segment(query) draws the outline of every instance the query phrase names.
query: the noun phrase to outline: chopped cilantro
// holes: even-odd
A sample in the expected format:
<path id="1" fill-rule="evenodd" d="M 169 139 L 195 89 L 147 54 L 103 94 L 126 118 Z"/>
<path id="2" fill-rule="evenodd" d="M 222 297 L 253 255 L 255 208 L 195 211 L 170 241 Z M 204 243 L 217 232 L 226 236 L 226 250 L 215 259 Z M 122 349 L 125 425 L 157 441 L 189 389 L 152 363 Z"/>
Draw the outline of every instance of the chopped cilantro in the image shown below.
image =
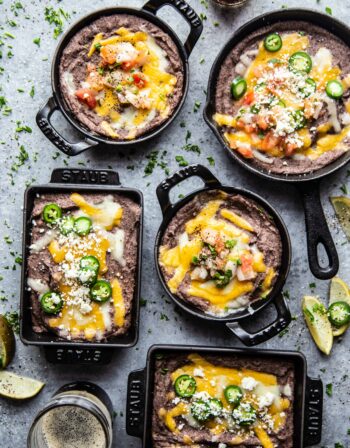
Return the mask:
<path id="1" fill-rule="evenodd" d="M 15 333 L 18 334 L 19 332 L 19 314 L 17 311 L 14 311 L 10 312 L 6 312 L 4 315 L 7 321 L 12 328 Z"/>
<path id="2" fill-rule="evenodd" d="M 17 23 L 13 20 L 8 20 L 8 24 L 12 27 L 16 27 L 17 25 Z"/>
<path id="3" fill-rule="evenodd" d="M 147 303 L 147 300 L 146 300 L 142 298 L 140 298 L 140 306 L 145 307 Z"/>
<path id="4" fill-rule="evenodd" d="M 228 240 L 225 242 L 225 246 L 227 249 L 231 249 L 234 248 L 237 243 L 237 241 L 233 239 L 234 240 Z"/>
<path id="5" fill-rule="evenodd" d="M 210 157 L 207 157 L 208 163 L 209 161 L 210 166 L 215 166 L 215 161 L 213 157 L 212 156 L 208 156 Z"/>
<path id="6" fill-rule="evenodd" d="M 101 49 L 102 45 L 98 42 L 97 43 L 96 42 L 94 46 L 95 48 L 95 49 L 99 51 Z"/>
<path id="7" fill-rule="evenodd" d="M 330 15 L 332 15 L 332 9 L 328 6 L 326 6 L 325 9 L 326 13 Z"/>
<path id="8" fill-rule="evenodd" d="M 29 95 L 33 98 L 35 94 L 35 90 L 34 85 L 33 85 L 29 93 Z"/>
<path id="9" fill-rule="evenodd" d="M 309 286 L 310 289 L 315 289 L 316 288 L 316 284 L 313 282 L 314 283 L 310 283 Z"/>
<path id="10" fill-rule="evenodd" d="M 183 156 L 179 155 L 174 157 L 177 163 L 178 161 L 179 166 L 182 167 L 188 166 L 189 163 L 185 160 Z"/>
<path id="11" fill-rule="evenodd" d="M 23 132 L 23 131 L 28 133 L 32 133 L 32 129 L 28 126 L 27 125 L 23 125 L 22 126 L 21 121 L 17 121 L 16 123 L 17 125 L 16 132 Z"/>
<path id="12" fill-rule="evenodd" d="M 328 383 L 330 384 L 326 384 L 326 394 L 330 397 L 332 396 L 333 392 L 333 387 L 332 383 Z"/>
<path id="13" fill-rule="evenodd" d="M 53 37 L 56 39 L 63 31 L 63 19 L 67 20 L 70 17 L 68 13 L 65 12 L 62 8 L 58 8 L 56 11 L 53 7 L 49 6 L 51 7 L 46 7 L 44 12 L 45 20 L 50 24 L 54 24 L 55 26 L 53 34 Z"/>
<path id="14" fill-rule="evenodd" d="M 161 313 L 160 318 L 162 320 L 169 321 L 169 319 L 167 315 L 163 313 Z"/>
<path id="15" fill-rule="evenodd" d="M 201 63 L 199 64 L 203 64 L 205 61 L 206 60 L 202 57 L 199 62 Z"/>
<path id="16" fill-rule="evenodd" d="M 33 43 L 40 47 L 41 39 L 39 36 L 38 38 L 34 38 L 33 41 Z"/>
<path id="17" fill-rule="evenodd" d="M 195 112 L 195 113 L 200 109 L 201 103 L 200 101 L 195 101 L 194 105 L 193 112 Z"/>
<path id="18" fill-rule="evenodd" d="M 310 310 L 308 308 L 304 307 L 303 310 L 303 314 L 304 312 L 305 317 L 307 317 L 310 321 L 312 324 L 315 320 L 315 317 L 314 316 Z"/>
<path id="19" fill-rule="evenodd" d="M 343 184 L 340 188 L 340 189 L 343 193 L 347 195 L 348 193 L 347 185 L 345 184 Z"/>
<path id="20" fill-rule="evenodd" d="M 207 18 L 206 14 L 202 13 L 199 14 L 201 20 L 203 21 L 208 19 Z"/>

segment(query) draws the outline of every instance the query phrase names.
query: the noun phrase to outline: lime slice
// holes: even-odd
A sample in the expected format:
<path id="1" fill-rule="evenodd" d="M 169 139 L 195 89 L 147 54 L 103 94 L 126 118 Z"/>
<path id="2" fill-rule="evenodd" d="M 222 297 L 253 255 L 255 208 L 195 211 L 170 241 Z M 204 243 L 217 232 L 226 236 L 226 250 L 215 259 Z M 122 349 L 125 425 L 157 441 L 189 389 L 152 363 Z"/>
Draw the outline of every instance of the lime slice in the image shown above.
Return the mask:
<path id="1" fill-rule="evenodd" d="M 6 368 L 13 358 L 15 351 L 15 339 L 13 331 L 11 327 L 8 323 L 6 319 L 3 315 L 0 315 L 0 370 Z"/>
<path id="2" fill-rule="evenodd" d="M 20 376 L 7 371 L 0 371 L 0 396 L 13 399 L 20 400 L 31 398 L 37 395 L 41 390 L 45 384 L 39 381 L 35 380 L 31 378 L 25 377 Z"/>
<path id="3" fill-rule="evenodd" d="M 336 197 L 331 197 L 330 199 L 335 211 L 337 217 L 348 240 L 350 241 L 350 198 L 341 196 Z"/>
<path id="4" fill-rule="evenodd" d="M 302 308 L 305 320 L 316 345 L 325 354 L 329 355 L 331 351 L 333 343 L 333 336 L 332 327 L 328 319 L 326 307 L 315 297 L 311 296 L 304 296 L 302 303 Z"/>
<path id="5" fill-rule="evenodd" d="M 342 301 L 347 302 L 350 306 L 350 293 L 348 285 L 344 281 L 338 277 L 334 277 L 330 282 L 329 297 L 329 305 L 335 302 Z M 333 336 L 339 336 L 343 334 L 349 328 L 349 324 L 343 326 L 338 328 L 333 327 Z"/>

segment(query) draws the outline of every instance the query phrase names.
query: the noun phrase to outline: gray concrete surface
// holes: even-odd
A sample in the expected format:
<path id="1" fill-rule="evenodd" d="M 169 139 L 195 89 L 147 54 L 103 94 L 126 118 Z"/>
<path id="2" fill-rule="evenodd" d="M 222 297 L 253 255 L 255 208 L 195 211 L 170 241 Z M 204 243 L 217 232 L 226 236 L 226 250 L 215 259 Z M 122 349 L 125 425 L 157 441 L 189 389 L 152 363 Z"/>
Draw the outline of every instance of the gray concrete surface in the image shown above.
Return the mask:
<path id="1" fill-rule="evenodd" d="M 0 6 L 0 34 L 4 43 L 0 48 L 3 54 L 0 65 L 5 70 L 0 75 L 1 96 L 5 96 L 12 111 L 7 117 L 0 114 L 0 255 L 0 296 L 6 300 L 0 300 L 0 312 L 19 309 L 20 269 L 11 253 L 18 254 L 21 250 L 21 210 L 26 183 L 46 183 L 53 168 L 65 166 L 105 168 L 112 167 L 119 172 L 123 185 L 141 188 L 145 197 L 145 215 L 142 296 L 148 304 L 141 309 L 140 338 L 136 347 L 116 353 L 111 364 L 104 367 L 83 368 L 75 366 L 59 366 L 48 364 L 39 348 L 24 346 L 17 338 L 17 353 L 9 370 L 46 381 L 46 388 L 34 399 L 25 403 L 15 403 L 0 399 L 0 444 L 2 448 L 24 448 L 28 430 L 35 413 L 46 403 L 53 392 L 64 383 L 77 379 L 93 381 L 104 387 L 110 396 L 117 414 L 114 427 L 115 447 L 140 447 L 140 441 L 126 436 L 124 419 L 127 377 L 130 371 L 144 366 L 148 348 L 155 343 L 184 343 L 239 347 L 240 343 L 227 330 L 211 331 L 203 323 L 179 316 L 166 298 L 156 276 L 153 258 L 153 243 L 161 217 L 155 194 L 155 187 L 166 176 L 159 166 L 150 177 L 143 177 L 147 161 L 146 157 L 152 150 L 167 151 L 166 160 L 172 173 L 178 168 L 174 157 L 181 154 L 191 163 L 200 162 L 208 166 L 207 156 L 215 159 L 213 171 L 224 183 L 248 188 L 259 193 L 277 207 L 287 224 L 293 243 L 293 262 L 291 272 L 285 288 L 290 294 L 289 305 L 296 319 L 284 336 L 262 344 L 261 348 L 300 350 L 307 356 L 310 375 L 323 378 L 324 384 L 333 383 L 333 397 L 325 395 L 324 410 L 323 443 L 319 446 L 333 447 L 337 442 L 346 447 L 350 446 L 348 431 L 350 427 L 348 371 L 349 367 L 349 334 L 335 344 L 330 357 L 325 357 L 317 350 L 306 329 L 300 307 L 302 296 L 311 292 L 309 284 L 315 282 L 316 287 L 312 290 L 325 300 L 327 295 L 328 282 L 316 281 L 310 273 L 307 262 L 303 210 L 296 190 L 291 187 L 261 181 L 233 164 L 228 158 L 202 119 L 202 109 L 209 70 L 217 53 L 232 32 L 246 21 L 264 12 L 283 7 L 287 2 L 283 0 L 251 0 L 242 8 L 236 11 L 221 11 L 210 2 L 208 9 L 201 0 L 190 0 L 191 5 L 199 12 L 206 15 L 203 35 L 191 57 L 191 80 L 189 94 L 184 108 L 173 124 L 158 138 L 123 156 L 112 151 L 104 152 L 92 151 L 70 159 L 59 153 L 37 128 L 34 118 L 39 107 L 51 94 L 50 77 L 51 59 L 57 44 L 52 35 L 54 27 L 45 21 L 44 12 L 45 6 L 61 7 L 71 15 L 64 23 L 64 28 L 90 11 L 107 6 L 126 4 L 140 8 L 143 2 L 139 0 L 112 1 L 108 0 L 66 0 L 58 1 L 21 0 L 22 9 L 16 9 L 14 0 L 2 0 Z M 349 245 L 335 220 L 328 198 L 332 194 L 341 194 L 340 185 L 348 183 L 347 172 L 346 168 L 322 183 L 322 200 L 340 256 L 340 276 L 350 283 L 350 268 Z M 349 2 L 332 0 L 311 1 L 289 0 L 288 6 L 312 7 L 323 12 L 327 6 L 332 8 L 334 16 L 345 21 L 350 21 Z M 182 37 L 186 36 L 187 27 L 178 15 L 166 8 L 161 14 Z M 187 129 L 192 133 L 191 142 L 199 144 L 202 151 L 201 156 L 183 151 Z M 173 198 L 200 185 L 195 179 L 186 182 L 174 192 Z M 14 171 L 21 144 L 26 149 L 30 158 Z M 32 133 L 16 132 L 17 120 L 32 128 Z M 59 116 L 54 118 L 57 126 L 69 133 L 68 125 Z M 193 113 L 195 100 L 201 102 L 200 111 Z M 33 43 L 33 38 L 41 37 L 40 48 Z M 264 320 L 271 318 L 273 311 L 269 310 Z M 12 245 L 5 242 L 7 236 L 12 240 Z M 33 97 L 29 94 L 33 85 L 35 90 Z M 17 25 L 12 27 L 9 21 L 14 20 Z M 181 121 L 186 123 L 185 129 L 180 126 Z M 168 319 L 160 319 L 163 313 Z"/>

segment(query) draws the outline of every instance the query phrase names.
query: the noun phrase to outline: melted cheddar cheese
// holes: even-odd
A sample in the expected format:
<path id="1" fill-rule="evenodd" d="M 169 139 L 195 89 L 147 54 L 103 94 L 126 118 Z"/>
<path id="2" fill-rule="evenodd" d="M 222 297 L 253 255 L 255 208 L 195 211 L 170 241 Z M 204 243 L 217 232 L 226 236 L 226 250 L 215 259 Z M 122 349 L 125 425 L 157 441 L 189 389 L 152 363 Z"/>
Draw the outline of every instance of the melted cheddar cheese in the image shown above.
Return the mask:
<path id="1" fill-rule="evenodd" d="M 253 226 L 244 218 L 231 210 L 225 208 L 226 193 L 220 192 L 217 199 L 209 200 L 197 214 L 184 224 L 184 232 L 177 237 L 177 244 L 173 247 L 162 245 L 159 252 L 159 260 L 160 264 L 168 276 L 167 284 L 171 292 L 176 294 L 180 288 L 186 288 L 186 295 L 203 299 L 210 304 L 210 312 L 218 314 L 227 313 L 231 307 L 236 308 L 241 307 L 243 302 L 237 302 L 237 299 L 243 299 L 255 290 L 254 279 L 259 273 L 266 274 L 262 288 L 262 292 L 269 288 L 275 275 L 273 269 L 267 267 L 264 261 L 264 254 L 260 252 L 255 243 L 251 244 L 251 236 L 254 232 Z M 210 269 L 208 263 L 222 264 L 218 274 L 208 274 Z M 230 279 L 218 284 L 217 277 L 228 270 L 231 274 Z M 209 244 L 207 238 L 215 237 L 217 241 L 217 246 Z M 251 275 L 244 277 L 242 268 L 250 270 Z M 205 270 L 205 276 L 196 278 L 196 273 Z M 207 248 L 211 248 L 212 254 L 202 255 Z M 249 263 L 248 268 L 245 263 Z"/>
<path id="2" fill-rule="evenodd" d="M 189 398 L 173 398 L 173 395 L 168 398 L 171 403 L 170 407 L 160 409 L 158 414 L 170 432 L 180 436 L 183 429 L 185 430 L 188 425 L 196 429 L 208 429 L 213 436 L 218 438 L 221 434 L 229 432 L 232 436 L 231 443 L 234 445 L 242 443 L 251 436 L 253 430 L 263 448 L 274 448 L 270 435 L 279 433 L 286 423 L 286 413 L 291 406 L 290 400 L 283 396 L 282 389 L 279 385 L 277 376 L 269 373 L 247 369 L 237 369 L 213 364 L 198 354 L 192 354 L 187 357 L 189 362 L 169 374 L 173 385 L 181 375 L 188 375 L 195 379 L 196 387 L 194 395 Z M 240 426 L 237 422 L 233 421 L 231 415 L 233 407 L 226 399 L 224 391 L 226 387 L 232 385 L 240 387 L 243 392 L 241 403 L 250 404 L 255 410 L 257 419 L 247 427 Z M 213 398 L 220 400 L 223 406 L 221 413 L 217 418 L 212 416 L 204 421 L 198 421 L 192 413 L 192 404 L 199 400 L 209 400 Z"/>

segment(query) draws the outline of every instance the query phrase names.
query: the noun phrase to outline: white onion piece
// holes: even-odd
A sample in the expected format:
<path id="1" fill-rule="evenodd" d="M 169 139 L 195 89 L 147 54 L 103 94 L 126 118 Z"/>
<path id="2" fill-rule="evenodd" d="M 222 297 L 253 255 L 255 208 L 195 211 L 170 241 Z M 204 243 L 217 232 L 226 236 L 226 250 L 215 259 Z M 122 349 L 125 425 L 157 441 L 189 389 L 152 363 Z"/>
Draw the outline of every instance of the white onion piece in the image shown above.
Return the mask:
<path id="1" fill-rule="evenodd" d="M 347 125 L 349 125 L 350 123 L 350 114 L 346 112 L 345 112 L 340 116 L 342 124 Z"/>
<path id="2" fill-rule="evenodd" d="M 43 249 L 52 241 L 56 238 L 57 234 L 57 232 L 53 230 L 49 230 L 40 238 L 34 243 L 30 246 L 31 253 L 32 252 L 37 253 L 41 251 Z"/>
<path id="3" fill-rule="evenodd" d="M 246 70 L 246 66 L 241 62 L 237 63 L 237 64 L 235 68 L 236 73 L 241 76 L 243 77 L 245 74 Z"/>
<path id="4" fill-rule="evenodd" d="M 244 53 L 247 54 L 249 56 L 256 56 L 259 52 L 259 50 L 257 49 L 251 49 L 253 50 L 249 50 Z"/>
<path id="5" fill-rule="evenodd" d="M 258 151 L 256 150 L 252 150 L 254 157 L 260 161 L 264 163 L 272 164 L 273 163 L 273 159 L 269 157 L 264 155 Z"/>
<path id="6" fill-rule="evenodd" d="M 30 288 L 36 292 L 40 294 L 43 294 L 49 291 L 50 289 L 47 283 L 44 282 L 40 279 L 35 279 L 30 277 L 27 279 L 27 283 Z"/>
<path id="7" fill-rule="evenodd" d="M 240 56 L 241 63 L 242 62 L 247 68 L 251 63 L 252 62 L 249 56 L 245 53 Z"/>
<path id="8" fill-rule="evenodd" d="M 305 160 L 307 157 L 305 155 L 299 154 L 295 154 L 291 157 L 295 160 Z"/>
<path id="9" fill-rule="evenodd" d="M 341 127 L 340 123 L 338 119 L 337 113 L 336 102 L 332 99 L 327 97 L 325 99 L 328 109 L 328 111 L 330 115 L 330 121 L 336 133 L 338 133 L 341 131 Z"/>
<path id="10" fill-rule="evenodd" d="M 313 117 L 316 121 L 317 120 L 321 111 L 323 107 L 323 102 L 320 102 L 315 109 L 315 111 L 313 115 Z"/>

